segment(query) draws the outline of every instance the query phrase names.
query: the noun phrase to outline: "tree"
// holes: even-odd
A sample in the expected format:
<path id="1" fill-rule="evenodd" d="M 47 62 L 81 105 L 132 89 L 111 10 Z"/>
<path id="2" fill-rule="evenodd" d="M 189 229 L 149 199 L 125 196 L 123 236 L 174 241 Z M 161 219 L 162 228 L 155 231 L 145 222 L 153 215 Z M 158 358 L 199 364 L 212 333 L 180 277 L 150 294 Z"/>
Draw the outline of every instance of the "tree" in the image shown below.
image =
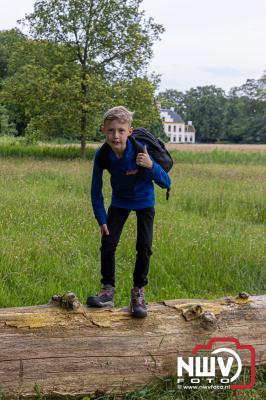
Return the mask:
<path id="1" fill-rule="evenodd" d="M 237 138 L 237 142 L 252 143 L 266 143 L 266 75 L 265 72 L 259 80 L 249 79 L 241 87 L 235 87 L 230 90 L 229 95 L 226 114 L 225 131 L 226 138 L 230 140 Z"/>
<path id="2" fill-rule="evenodd" d="M 76 131 L 79 129 L 76 122 L 78 113 L 77 104 L 78 97 L 77 90 L 79 83 L 77 79 L 78 68 L 74 62 L 70 63 L 68 51 L 62 46 L 45 41 L 27 40 L 19 45 L 16 51 L 10 56 L 8 67 L 9 71 L 9 75 L 3 82 L 3 89 L 1 95 L 1 102 L 5 104 L 17 125 L 22 121 L 24 122 L 22 132 L 20 129 L 20 134 L 23 133 L 27 125 L 30 124 L 30 130 L 35 130 L 39 132 L 43 138 L 60 134 L 65 136 L 72 131 Z"/>
<path id="3" fill-rule="evenodd" d="M 46 140 L 52 137 L 60 136 L 68 138 L 76 138 L 80 137 L 79 123 L 81 116 L 81 107 L 79 87 L 79 70 L 75 75 L 75 66 L 72 68 L 63 64 L 54 65 L 49 72 L 45 67 L 32 64 L 27 64 L 21 68 L 16 74 L 5 80 L 1 97 L 2 101 L 13 113 L 16 123 L 22 112 L 27 122 L 26 125 L 30 124 L 29 128 L 31 133 L 35 130 L 41 140 Z M 98 77 L 90 75 L 87 79 L 86 84 L 91 87 L 91 99 L 94 99 L 87 106 L 87 111 L 92 115 L 87 125 L 92 133 L 100 123 L 100 115 L 106 107 L 105 101 L 109 99 L 108 94 L 109 86 Z"/>
<path id="4" fill-rule="evenodd" d="M 221 138 L 221 140 L 225 142 L 236 143 L 241 143 L 243 140 L 243 130 L 246 124 L 246 120 L 244 119 L 244 115 L 241 114 L 243 109 L 242 105 L 243 101 L 239 97 L 231 95 L 228 98 L 225 104 L 224 113 L 223 128 L 223 132 Z"/>
<path id="5" fill-rule="evenodd" d="M 208 86 L 198 87 L 186 91 L 184 100 L 186 112 L 185 113 L 185 119 L 192 120 L 197 132 L 197 140 L 201 142 L 217 142 L 223 134 L 224 107 L 226 102 L 225 92 L 221 89 L 217 88 L 213 85 Z"/>
<path id="6" fill-rule="evenodd" d="M 80 77 L 80 67 L 70 59 L 69 50 L 65 46 L 46 41 L 26 40 L 9 61 L 9 69 L 12 73 L 4 82 L 1 98 L 12 114 L 13 110 L 16 123 L 22 111 L 27 123 L 26 133 L 44 140 L 54 136 L 61 136 L 71 139 L 79 137 L 79 124 L 82 106 L 79 87 Z M 86 83 L 90 89 L 90 102 L 86 105 L 89 116 L 88 126 L 91 133 L 90 138 L 99 140 L 103 137 L 98 133 L 102 115 L 108 108 L 118 104 L 125 104 L 131 110 L 135 111 L 134 126 L 143 125 L 149 128 L 155 129 L 158 134 L 160 117 L 155 100 L 155 91 L 158 87 L 159 79 L 156 75 L 137 77 L 133 79 L 123 79 L 113 82 L 106 81 L 101 75 L 91 75 L 86 75 Z"/>
<path id="7" fill-rule="evenodd" d="M 263 73 L 262 77 L 258 80 L 257 93 L 257 98 L 262 101 L 266 101 L 266 69 Z"/>
<path id="8" fill-rule="evenodd" d="M 129 109 L 134 111 L 134 127 L 143 126 L 149 130 L 156 136 L 161 138 L 166 141 L 168 138 L 165 134 L 161 120 L 157 101 L 156 102 L 155 92 L 158 87 L 159 83 L 159 77 L 153 74 L 150 78 L 146 77 L 140 78 L 139 77 L 132 80 L 128 81 L 122 86 L 124 93 L 125 103 L 129 108 Z"/>
<path id="9" fill-rule="evenodd" d="M 11 122 L 10 121 L 7 109 L 4 106 L 0 105 L 0 135 L 14 135 L 16 134 L 16 130 L 14 124 Z"/>
<path id="10" fill-rule="evenodd" d="M 138 77 L 124 82 L 120 82 L 120 85 L 122 93 L 122 103 L 124 102 L 129 109 L 135 112 L 134 115 L 134 126 L 138 126 L 142 125 L 148 127 L 154 122 L 158 120 L 159 114 L 157 106 L 155 100 L 155 91 L 158 85 L 158 78 L 155 76 L 153 76 L 149 79 L 147 76 L 142 78 Z"/>
<path id="11" fill-rule="evenodd" d="M 88 128 L 89 106 L 92 102 L 91 97 L 91 88 L 88 83 L 92 76 L 102 76 L 103 80 L 107 79 L 112 80 L 118 77 L 134 76 L 144 70 L 149 60 L 152 56 L 152 47 L 153 41 L 158 39 L 163 30 L 162 26 L 154 22 L 152 18 L 144 20 L 144 12 L 139 10 L 141 0 L 37 0 L 34 6 L 34 13 L 25 16 L 21 23 L 28 24 L 31 37 L 40 40 L 48 40 L 68 47 L 72 53 L 74 62 L 80 67 L 79 80 L 81 112 L 80 124 L 81 144 L 81 151 L 83 158 L 85 154 L 86 138 L 88 134 Z"/>
<path id="12" fill-rule="evenodd" d="M 10 30 L 6 30 L 0 31 L 0 81 L 8 76 L 8 65 L 10 57 L 11 57 L 16 50 L 18 45 L 22 43 L 26 38 L 20 30 L 16 29 L 12 29 Z"/>
<path id="13" fill-rule="evenodd" d="M 134 112 L 133 125 L 135 127 L 143 126 L 154 133 L 155 135 L 166 139 L 160 117 L 158 106 L 156 102 L 155 92 L 158 87 L 159 79 L 157 75 L 138 77 L 131 79 L 122 79 L 112 84 L 108 92 L 109 98 L 105 110 L 118 104 L 124 104 L 129 110 Z M 95 140 L 101 140 L 103 137 L 97 128 L 95 136 Z"/>
<path id="14" fill-rule="evenodd" d="M 163 92 L 160 92 L 158 96 L 158 100 L 160 104 L 161 108 L 165 108 L 169 109 L 174 106 L 175 111 L 182 117 L 184 117 L 185 113 L 186 107 L 184 100 L 185 100 L 185 96 L 184 93 L 173 89 L 168 89 Z"/>

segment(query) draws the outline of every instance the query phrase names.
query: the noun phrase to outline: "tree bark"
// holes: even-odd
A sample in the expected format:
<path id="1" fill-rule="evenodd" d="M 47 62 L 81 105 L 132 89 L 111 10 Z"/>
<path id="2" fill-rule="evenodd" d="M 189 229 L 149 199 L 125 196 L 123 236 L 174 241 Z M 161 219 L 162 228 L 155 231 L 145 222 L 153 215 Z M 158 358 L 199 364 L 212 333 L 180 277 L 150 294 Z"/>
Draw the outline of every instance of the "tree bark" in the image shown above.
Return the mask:
<path id="1" fill-rule="evenodd" d="M 81 137 L 81 142 L 80 155 L 83 160 L 87 159 L 86 158 L 86 138 L 84 134 L 82 132 Z M 83 119 L 83 116 L 82 117 Z"/>
<path id="2" fill-rule="evenodd" d="M 0 309 L 0 386 L 6 399 L 34 398 L 34 385 L 38 385 L 42 394 L 65 395 L 80 396 L 97 392 L 125 393 L 139 389 L 145 385 L 155 381 L 157 377 L 176 376 L 176 366 L 177 356 L 189 356 L 195 345 L 207 343 L 210 338 L 232 337 L 238 339 L 240 343 L 254 346 L 256 353 L 256 365 L 266 364 L 266 331 L 265 327 L 266 313 L 266 295 L 246 298 L 227 298 L 215 300 L 171 300 L 148 305 L 148 317 L 144 319 L 132 318 L 127 309 L 99 309 L 89 308 L 83 305 L 75 311 L 69 311 L 54 305 L 45 305 Z M 250 358 L 248 353 L 242 357 L 242 365 L 250 365 Z"/>
<path id="3" fill-rule="evenodd" d="M 81 158 L 85 160 L 86 158 L 86 138 L 88 123 L 88 113 L 86 109 L 82 108 L 81 113 L 80 129 L 81 143 Z M 86 72 L 85 65 L 83 65 L 83 69 L 81 85 L 81 90 L 83 102 L 84 105 L 86 105 L 87 98 L 88 94 L 88 85 L 85 83 L 86 79 Z"/>

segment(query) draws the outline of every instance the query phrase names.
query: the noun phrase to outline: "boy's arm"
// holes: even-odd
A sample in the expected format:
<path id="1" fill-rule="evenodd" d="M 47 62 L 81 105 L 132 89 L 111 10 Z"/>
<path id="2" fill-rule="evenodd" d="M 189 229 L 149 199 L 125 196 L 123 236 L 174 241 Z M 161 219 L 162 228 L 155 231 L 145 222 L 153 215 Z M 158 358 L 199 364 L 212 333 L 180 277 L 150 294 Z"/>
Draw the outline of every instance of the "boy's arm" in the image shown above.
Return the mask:
<path id="1" fill-rule="evenodd" d="M 141 166 L 145 168 L 147 168 L 147 170 L 152 176 L 152 178 L 155 182 L 157 184 L 162 188 L 164 188 L 169 189 L 171 185 L 171 180 L 169 176 L 165 170 L 158 164 L 155 162 L 149 154 L 147 150 L 147 146 L 145 144 L 143 148 L 143 153 L 138 153 L 136 160 L 136 164 Z"/>
<path id="2" fill-rule="evenodd" d="M 152 178 L 155 182 L 157 184 L 162 188 L 164 188 L 169 189 L 171 185 L 171 180 L 167 172 L 158 164 L 151 158 L 153 164 L 152 168 L 147 171 L 152 175 Z"/>
<path id="3" fill-rule="evenodd" d="M 98 160 L 98 156 L 97 158 L 98 153 L 96 153 L 96 157 L 95 155 L 93 170 L 91 186 L 91 201 L 95 217 L 97 220 L 99 225 L 101 225 L 106 224 L 107 218 L 107 217 L 104 205 L 104 199 L 102 194 L 103 176 L 103 170 L 99 165 Z"/>

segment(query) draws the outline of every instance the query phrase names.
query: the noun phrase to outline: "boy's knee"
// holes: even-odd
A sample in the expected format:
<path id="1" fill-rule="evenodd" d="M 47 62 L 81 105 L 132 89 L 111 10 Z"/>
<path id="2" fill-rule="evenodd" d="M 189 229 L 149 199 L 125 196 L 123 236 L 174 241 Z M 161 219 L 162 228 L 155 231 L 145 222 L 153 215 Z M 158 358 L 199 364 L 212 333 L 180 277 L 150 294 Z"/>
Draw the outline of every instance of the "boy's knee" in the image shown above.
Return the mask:
<path id="1" fill-rule="evenodd" d="M 152 248 L 151 243 L 147 243 L 143 242 L 141 243 L 137 243 L 136 248 L 137 252 L 140 253 L 144 254 L 148 256 L 152 255 Z"/>
<path id="2" fill-rule="evenodd" d="M 111 250 L 115 250 L 118 244 L 118 241 L 114 241 L 113 239 L 109 239 L 107 235 L 104 239 L 102 239 L 100 250 L 102 251 Z"/>

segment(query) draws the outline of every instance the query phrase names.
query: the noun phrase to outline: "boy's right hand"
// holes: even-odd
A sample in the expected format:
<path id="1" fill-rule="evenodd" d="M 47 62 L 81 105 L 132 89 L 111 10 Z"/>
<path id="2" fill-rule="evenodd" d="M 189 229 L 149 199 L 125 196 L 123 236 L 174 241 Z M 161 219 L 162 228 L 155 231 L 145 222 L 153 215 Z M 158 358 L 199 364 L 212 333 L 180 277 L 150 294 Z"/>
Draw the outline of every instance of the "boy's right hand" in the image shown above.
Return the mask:
<path id="1" fill-rule="evenodd" d="M 101 236 L 105 235 L 103 234 L 109 235 L 109 231 L 107 225 L 105 224 L 101 225 L 100 226 Z"/>

